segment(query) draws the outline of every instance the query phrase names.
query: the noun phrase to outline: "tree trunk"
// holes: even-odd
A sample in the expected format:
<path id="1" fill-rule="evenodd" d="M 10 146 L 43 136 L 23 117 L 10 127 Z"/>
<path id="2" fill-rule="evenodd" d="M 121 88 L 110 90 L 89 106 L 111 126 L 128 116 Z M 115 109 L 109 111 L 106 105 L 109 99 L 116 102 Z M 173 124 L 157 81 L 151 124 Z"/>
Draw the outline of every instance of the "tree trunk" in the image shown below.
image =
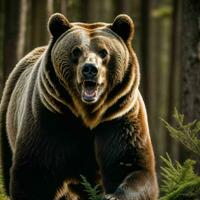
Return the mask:
<path id="1" fill-rule="evenodd" d="M 113 13 L 111 12 L 112 8 L 112 6 L 113 6 L 111 1 L 109 0 L 110 1 L 106 0 L 101 0 L 99 7 L 99 20 L 105 22 L 111 23 L 113 20 Z"/>
<path id="2" fill-rule="evenodd" d="M 17 47 L 19 35 L 20 19 L 20 5 L 21 1 L 17 1 L 7 0 L 5 2 L 5 18 L 7 23 L 4 23 L 3 32 L 4 30 L 4 41 L 5 41 L 3 45 L 3 70 L 3 81 L 4 83 L 8 76 L 8 75 L 15 65 L 17 61 Z"/>
<path id="3" fill-rule="evenodd" d="M 25 52 L 29 52 L 30 51 L 34 48 L 40 46 L 46 45 L 49 37 L 48 36 L 47 29 L 48 15 L 50 11 L 47 2 L 47 0 L 39 1 L 41 0 L 28 0 L 27 5 L 27 13 L 28 13 L 26 21 L 27 21 L 26 28 L 26 37 L 25 48 Z"/>
<path id="4" fill-rule="evenodd" d="M 5 11 L 5 1 L 3 0 L 0 3 L 0 99 L 1 99 L 3 88 L 4 83 L 3 70 L 3 58 L 4 42 L 4 27 Z"/>
<path id="5" fill-rule="evenodd" d="M 142 80 L 141 84 L 142 88 L 142 92 L 147 109 L 148 111 L 150 107 L 149 104 L 149 99 L 150 97 L 149 92 L 150 90 L 149 77 L 150 72 L 149 74 L 150 67 L 149 69 L 150 59 L 150 53 L 149 55 L 150 47 L 150 42 L 149 38 L 151 37 L 150 34 L 150 23 L 151 5 L 151 1 L 149 0 L 142 0 L 141 3 L 141 58 L 140 63 L 141 66 Z"/>
<path id="6" fill-rule="evenodd" d="M 53 2 L 53 11 L 56 12 L 61 12 L 61 0 L 49 0 Z"/>
<path id="7" fill-rule="evenodd" d="M 47 31 L 48 11 L 47 0 L 41 0 L 43 1 L 37 0 L 27 0 L 27 7 L 26 26 L 26 32 L 25 51 L 26 53 L 36 47 L 46 45 L 49 37 Z"/>
<path id="8" fill-rule="evenodd" d="M 123 14 L 128 12 L 129 4 L 128 0 L 122 0 L 124 1 L 118 0 L 113 0 L 114 7 L 113 11 L 114 11 L 113 15 L 114 13 L 114 17 L 120 14 Z"/>
<path id="9" fill-rule="evenodd" d="M 184 0 L 182 3 L 182 16 L 181 20 L 182 28 L 182 33 L 181 42 L 182 46 L 181 51 L 181 58 L 182 74 L 181 78 L 183 83 L 181 89 L 181 106 L 182 110 L 188 122 L 196 119 L 200 119 L 200 1 L 196 0 Z"/>
<path id="10" fill-rule="evenodd" d="M 149 34 L 141 38 L 143 40 L 144 37 L 148 37 L 148 49 L 142 51 L 148 51 L 148 60 L 146 60 L 146 66 L 142 66 L 141 69 L 145 70 L 141 80 L 143 84 L 144 90 L 144 97 L 147 98 L 147 107 L 150 126 L 150 131 L 154 146 L 157 164 L 157 170 L 159 171 L 161 164 L 160 155 L 165 154 L 166 150 L 165 132 L 166 132 L 160 121 L 160 118 L 165 118 L 166 108 L 166 98 L 167 94 L 165 88 L 167 84 L 167 80 L 168 74 L 166 73 L 168 65 L 168 59 L 166 59 L 166 55 L 168 55 L 168 47 L 166 44 L 166 40 L 168 40 L 169 32 L 169 17 L 167 17 L 160 15 L 157 16 L 153 14 L 156 11 L 162 9 L 163 5 L 163 0 L 155 0 L 151 2 L 149 14 L 150 19 L 149 26 Z M 144 76 L 148 77 L 143 80 Z M 165 59 L 163 59 L 163 55 L 165 55 Z M 159 178 L 159 172 L 158 176 Z"/>
<path id="11" fill-rule="evenodd" d="M 47 25 L 48 17 L 47 0 L 31 0 L 31 3 L 29 9 L 30 16 L 29 35 L 27 39 L 30 41 L 30 50 L 34 48 L 39 46 L 46 45 L 48 40 Z"/>
<path id="12" fill-rule="evenodd" d="M 98 12 L 97 11 L 98 8 L 97 7 L 95 3 L 97 1 L 89 0 L 82 0 L 81 3 L 81 20 L 82 22 L 86 22 L 87 23 L 96 21 Z"/>
<path id="13" fill-rule="evenodd" d="M 27 14 L 28 5 L 27 0 L 21 0 L 20 15 L 20 22 L 19 31 L 17 47 L 17 60 L 21 59 L 24 56 L 25 52 L 26 33 L 27 25 L 27 16 L 28 12 Z"/>
<path id="14" fill-rule="evenodd" d="M 59 2 L 52 0 L 47 0 L 47 11 L 48 19 L 54 12 L 54 4 L 56 7 L 57 10 L 57 3 Z M 56 11 L 59 12 L 61 11 Z"/>
<path id="15" fill-rule="evenodd" d="M 181 102 L 181 111 L 184 115 L 187 122 L 195 120 L 195 119 L 200 120 L 200 0 L 185 0 L 181 1 L 182 5 L 181 24 L 181 55 L 181 92 L 180 96 Z M 181 154 L 181 159 L 183 160 L 190 156 L 190 153 Z"/>
<path id="16" fill-rule="evenodd" d="M 180 75 L 180 39 L 179 39 L 181 35 L 180 28 L 180 18 L 181 10 L 180 1 L 182 0 L 174 0 L 173 3 L 172 27 L 171 40 L 171 57 L 169 70 L 169 74 L 168 95 L 169 93 L 168 102 L 168 119 L 167 121 L 171 124 L 173 124 L 174 120 L 173 119 L 173 115 L 175 107 L 179 110 L 180 105 L 179 104 L 180 100 L 179 96 L 180 86 Z M 179 143 L 176 142 L 168 133 L 166 136 L 167 146 L 167 152 L 174 158 L 172 159 L 178 160 L 179 158 Z"/>

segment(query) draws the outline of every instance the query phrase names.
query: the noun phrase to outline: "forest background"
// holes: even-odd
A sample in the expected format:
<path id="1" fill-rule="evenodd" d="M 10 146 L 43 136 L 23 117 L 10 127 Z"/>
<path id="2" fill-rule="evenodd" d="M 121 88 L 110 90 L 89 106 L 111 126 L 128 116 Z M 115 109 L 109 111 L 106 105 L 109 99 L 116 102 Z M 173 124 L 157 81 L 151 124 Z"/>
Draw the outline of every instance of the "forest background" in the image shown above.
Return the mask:
<path id="1" fill-rule="evenodd" d="M 99 21 L 108 22 L 112 22 L 117 15 L 123 13 L 128 14 L 133 19 L 135 26 L 135 36 L 132 44 L 138 56 L 141 72 L 141 82 L 140 89 L 143 95 L 147 109 L 151 135 L 156 157 L 158 176 L 160 180 L 160 167 L 162 163 L 160 156 L 165 155 L 167 151 L 172 160 L 176 160 L 182 163 L 187 157 L 194 157 L 182 145 L 174 141 L 168 133 L 161 119 L 166 119 L 170 124 L 174 123 L 172 116 L 175 107 L 184 115 L 187 122 L 200 119 L 200 1 L 196 0 L 92 0 L 0 0 L 0 96 L 1 98 L 3 88 L 8 75 L 17 62 L 21 58 L 33 48 L 47 44 L 49 40 L 49 35 L 47 29 L 47 22 L 50 15 L 56 12 L 60 12 L 66 16 L 70 22 L 78 21 L 85 22 L 94 22 Z"/>

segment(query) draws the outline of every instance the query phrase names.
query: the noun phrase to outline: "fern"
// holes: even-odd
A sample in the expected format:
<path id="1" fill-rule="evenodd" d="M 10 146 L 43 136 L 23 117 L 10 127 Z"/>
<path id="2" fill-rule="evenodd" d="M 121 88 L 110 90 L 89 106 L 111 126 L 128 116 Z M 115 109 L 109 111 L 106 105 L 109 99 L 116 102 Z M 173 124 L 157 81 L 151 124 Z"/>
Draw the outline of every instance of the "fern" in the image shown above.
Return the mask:
<path id="1" fill-rule="evenodd" d="M 165 166 L 161 168 L 162 182 L 161 188 L 161 192 L 168 194 L 160 199 L 160 200 L 164 200 L 179 199 L 186 197 L 189 199 L 194 199 L 194 197 L 200 196 L 200 177 L 194 173 L 193 167 L 195 163 L 195 161 L 189 159 L 185 161 L 183 165 L 182 166 L 177 161 L 174 165 L 173 163 L 168 154 L 167 153 L 166 157 L 161 157 L 163 161 Z"/>
<path id="2" fill-rule="evenodd" d="M 183 165 L 181 167 L 180 163 L 176 162 L 174 165 L 168 154 L 167 154 L 166 158 L 162 157 L 161 157 L 165 165 L 165 166 L 161 168 L 162 172 L 161 171 L 162 179 L 161 192 L 162 192 L 166 195 L 162 197 L 161 196 L 160 200 L 188 200 L 190 199 L 195 200 L 199 199 L 200 195 L 200 177 L 194 173 L 194 171 L 193 167 L 195 163 L 195 161 L 189 159 L 185 161 Z"/>
<path id="3" fill-rule="evenodd" d="M 200 121 L 197 122 L 196 120 L 190 123 L 186 124 L 184 124 L 184 115 L 177 113 L 179 112 L 175 109 L 174 119 L 175 119 L 177 125 L 176 128 L 172 127 L 169 123 L 162 119 L 162 120 L 165 124 L 166 127 L 170 133 L 171 136 L 180 142 L 190 150 L 199 156 L 200 156 L 200 142 L 199 138 L 200 134 Z"/>
<path id="4" fill-rule="evenodd" d="M 89 182 L 87 181 L 85 177 L 81 175 L 82 183 L 81 183 L 84 187 L 85 188 L 84 191 L 87 192 L 89 200 L 102 200 L 101 196 L 99 195 L 100 191 L 99 189 L 99 185 L 97 185 L 93 188 Z"/>
<path id="5" fill-rule="evenodd" d="M 200 177 L 194 171 L 194 166 L 196 163 L 196 161 L 188 159 L 182 165 L 178 162 L 173 163 L 171 159 L 167 153 L 166 157 L 161 157 L 164 163 L 164 167 L 161 167 L 162 182 L 161 187 L 161 192 L 165 195 L 159 199 L 162 200 L 200 200 Z M 172 127 L 170 124 L 163 120 L 172 137 L 179 141 L 191 151 L 199 156 L 200 154 L 200 141 L 199 137 L 200 129 L 200 121 L 194 121 L 185 125 L 184 120 L 184 115 L 179 114 L 176 109 L 174 116 L 176 123 L 176 128 Z"/>

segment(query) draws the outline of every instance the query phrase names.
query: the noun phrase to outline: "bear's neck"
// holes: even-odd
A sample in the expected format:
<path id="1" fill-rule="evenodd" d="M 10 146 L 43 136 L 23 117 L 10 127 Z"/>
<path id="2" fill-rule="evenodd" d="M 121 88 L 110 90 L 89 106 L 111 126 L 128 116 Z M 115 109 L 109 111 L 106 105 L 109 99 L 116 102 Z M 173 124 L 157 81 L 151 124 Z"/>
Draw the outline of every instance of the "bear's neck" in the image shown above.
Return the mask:
<path id="1" fill-rule="evenodd" d="M 50 46 L 44 53 L 44 54 L 39 72 L 38 77 L 38 88 L 40 96 L 40 98 L 43 104 L 49 111 L 62 114 L 65 113 L 70 110 L 75 116 L 78 116 L 77 111 L 76 113 L 75 107 L 73 101 L 71 97 L 64 88 L 60 82 L 54 70 L 50 57 Z"/>
<path id="2" fill-rule="evenodd" d="M 79 106 L 79 113 L 82 120 L 86 127 L 92 129 L 99 125 L 100 123 L 113 120 L 121 117 L 129 113 L 130 111 L 133 112 L 137 111 L 138 93 L 140 92 L 138 90 L 132 91 L 131 91 L 127 94 L 119 99 L 115 102 L 111 102 L 111 104 L 106 104 L 106 101 L 98 110 L 92 111 L 92 109 L 81 109 Z"/>

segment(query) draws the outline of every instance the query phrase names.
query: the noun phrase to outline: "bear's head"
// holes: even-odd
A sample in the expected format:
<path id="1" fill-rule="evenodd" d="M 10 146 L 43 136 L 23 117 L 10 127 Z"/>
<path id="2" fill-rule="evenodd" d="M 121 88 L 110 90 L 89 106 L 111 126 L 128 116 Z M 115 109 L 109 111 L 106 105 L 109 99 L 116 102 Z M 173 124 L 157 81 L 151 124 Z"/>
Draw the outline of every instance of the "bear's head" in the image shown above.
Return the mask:
<path id="1" fill-rule="evenodd" d="M 137 59 L 131 45 L 134 32 L 134 27 L 133 22 L 129 16 L 125 15 L 121 15 L 117 16 L 112 24 L 102 23 L 95 23 L 91 24 L 81 23 L 70 23 L 62 14 L 56 13 L 50 17 L 48 25 L 49 31 L 52 36 L 51 62 L 60 81 L 73 100 L 75 109 L 78 115 L 82 116 L 85 123 L 92 127 L 99 123 L 100 121 L 113 118 L 112 116 L 118 116 L 117 113 L 124 113 L 128 111 L 129 99 L 133 97 L 133 89 L 135 92 L 138 88 L 139 74 Z"/>

